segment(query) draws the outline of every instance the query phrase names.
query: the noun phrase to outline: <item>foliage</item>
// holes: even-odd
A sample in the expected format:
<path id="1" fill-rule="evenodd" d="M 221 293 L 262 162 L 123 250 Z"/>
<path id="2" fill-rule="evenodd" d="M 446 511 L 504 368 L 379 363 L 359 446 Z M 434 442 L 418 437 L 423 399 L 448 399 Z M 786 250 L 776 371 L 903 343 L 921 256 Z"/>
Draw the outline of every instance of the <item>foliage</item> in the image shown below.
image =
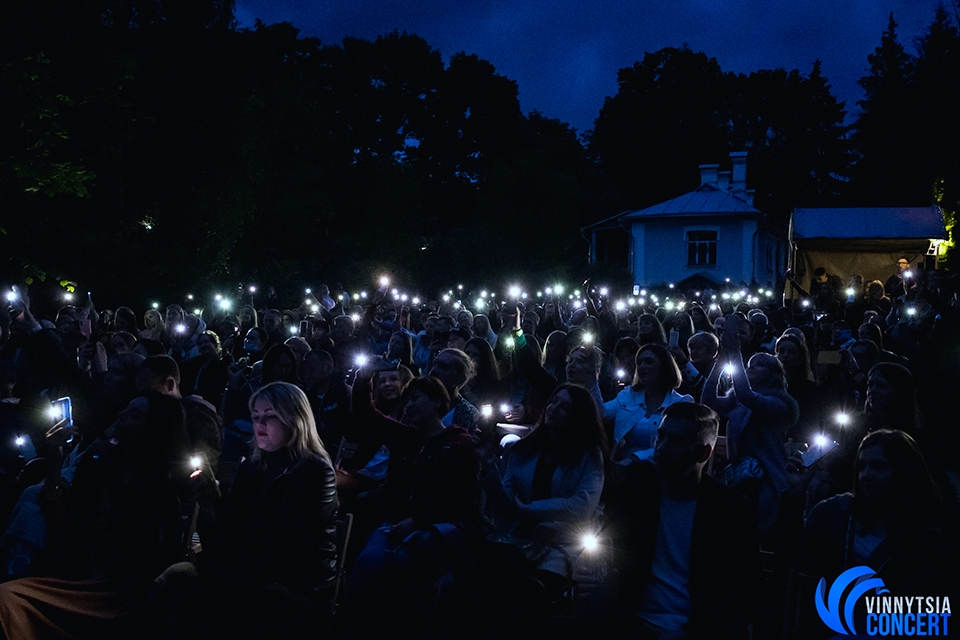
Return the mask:
<path id="1" fill-rule="evenodd" d="M 846 136 L 843 106 L 832 94 L 817 62 L 807 77 L 796 70 L 762 70 L 746 75 L 725 74 L 713 59 L 684 47 L 646 54 L 643 61 L 620 71 L 618 95 L 606 100 L 589 143 L 603 171 L 621 195 L 623 207 L 640 208 L 694 189 L 698 183 L 697 166 L 702 163 L 719 162 L 732 151 L 749 151 L 748 186 L 756 190 L 757 207 L 786 214 L 796 205 L 811 206 L 828 203 L 841 192 L 852 158 Z"/>
<path id="2" fill-rule="evenodd" d="M 236 29 L 232 0 L 12 0 L 0 9 L 0 266 L 4 279 L 66 280 L 78 289 L 102 291 L 97 303 L 142 305 L 148 297 L 170 300 L 185 292 L 230 291 L 245 281 L 295 294 L 304 283 L 363 285 L 376 270 L 417 278 L 426 289 L 461 278 L 501 280 L 521 271 L 533 277 L 561 277 L 585 272 L 586 245 L 578 228 L 625 208 L 649 205 L 697 187 L 697 164 L 722 160 L 730 151 L 746 149 L 758 206 L 783 214 L 796 205 L 931 202 L 935 183 L 945 210 L 956 211 L 960 202 L 960 122 L 951 111 L 959 100 L 957 31 L 948 13 L 940 11 L 912 57 L 898 44 L 893 17 L 862 82 L 866 95 L 852 140 L 844 126 L 844 114 L 817 62 L 808 73 L 778 69 L 736 75 L 722 71 L 716 60 L 686 47 L 656 51 L 618 73 L 618 94 L 608 97 L 584 146 L 567 123 L 521 112 L 517 84 L 475 55 L 456 53 L 447 60 L 416 34 L 396 33 L 332 44 L 304 37 L 289 23 Z"/>

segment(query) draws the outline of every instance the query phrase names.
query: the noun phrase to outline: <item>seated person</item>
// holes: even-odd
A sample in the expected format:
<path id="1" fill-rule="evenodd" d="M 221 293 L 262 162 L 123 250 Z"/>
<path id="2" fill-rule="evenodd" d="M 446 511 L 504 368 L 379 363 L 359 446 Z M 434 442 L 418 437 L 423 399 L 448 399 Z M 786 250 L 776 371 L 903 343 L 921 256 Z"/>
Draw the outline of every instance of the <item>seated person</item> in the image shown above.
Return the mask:
<path id="1" fill-rule="evenodd" d="M 344 614 L 352 633 L 359 637 L 368 637 L 398 629 L 420 636 L 427 632 L 433 617 L 435 600 L 439 596 L 438 581 L 452 570 L 462 556 L 468 556 L 486 529 L 480 510 L 480 462 L 473 442 L 465 430 L 459 427 L 444 428 L 440 422 L 449 405 L 449 398 L 442 384 L 434 378 L 420 377 L 410 382 L 405 392 L 406 400 L 402 425 L 376 412 L 363 418 L 374 429 L 383 429 L 390 447 L 390 460 L 384 489 L 391 497 L 387 521 L 371 534 L 351 573 L 344 599 Z M 370 602 L 378 603 L 377 616 L 371 616 L 368 608 Z M 369 394 L 368 383 L 358 381 L 365 394 Z"/>
<path id="2" fill-rule="evenodd" d="M 523 538 L 537 538 L 550 545 L 551 549 L 538 568 L 545 586 L 559 594 L 568 583 L 570 563 L 575 552 L 570 542 L 580 540 L 575 531 L 596 522 L 604 480 L 604 461 L 607 449 L 605 436 L 597 407 L 590 393 L 582 387 L 566 383 L 557 388 L 549 399 L 538 426 L 531 434 L 512 447 L 502 474 L 490 459 L 484 465 L 484 487 L 499 531 Z"/>
<path id="3" fill-rule="evenodd" d="M 154 579 L 165 567 L 183 557 L 187 541 L 185 527 L 190 518 L 183 507 L 202 479 L 191 475 L 188 465 L 190 450 L 182 407 L 177 400 L 154 392 L 133 400 L 111 430 L 112 441 L 101 439 L 91 444 L 80 459 L 71 486 L 65 487 L 55 478 L 49 478 L 39 495 L 49 527 L 43 564 L 34 567 L 41 575 L 13 580 L 0 585 L 0 622 L 4 638 L 114 637 L 124 616 L 141 603 Z"/>
<path id="4" fill-rule="evenodd" d="M 256 390 L 249 400 L 254 430 L 254 453 L 240 465 L 232 489 L 217 509 L 217 525 L 212 534 L 204 539 L 199 570 L 189 562 L 173 565 L 157 580 L 163 587 L 161 607 L 173 627 L 171 637 L 270 637 L 303 638 L 322 635 L 335 591 L 337 556 L 335 517 L 338 506 L 335 470 L 318 437 L 312 411 L 304 393 L 291 383 L 275 382 Z"/>
<path id="5" fill-rule="evenodd" d="M 679 402 L 667 408 L 660 423 L 652 465 L 643 463 L 638 474 L 628 479 L 634 491 L 617 493 L 622 499 L 607 505 L 609 529 L 616 532 L 614 560 L 619 571 L 619 630 L 640 638 L 746 638 L 759 578 L 759 545 L 755 509 L 745 498 L 703 474 L 717 439 L 719 421 L 716 413 L 703 405 Z"/>

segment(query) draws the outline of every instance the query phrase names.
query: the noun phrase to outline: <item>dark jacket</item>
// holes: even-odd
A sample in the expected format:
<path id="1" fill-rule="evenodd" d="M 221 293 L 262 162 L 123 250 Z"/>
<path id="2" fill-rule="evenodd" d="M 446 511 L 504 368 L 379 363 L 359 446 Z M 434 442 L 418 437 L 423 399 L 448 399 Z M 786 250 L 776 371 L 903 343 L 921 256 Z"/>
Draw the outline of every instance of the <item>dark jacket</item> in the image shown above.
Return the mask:
<path id="1" fill-rule="evenodd" d="M 704 475 L 699 486 L 692 533 L 689 582 L 691 603 L 690 638 L 747 638 L 752 606 L 756 601 L 756 591 L 759 581 L 759 544 L 755 509 L 744 497 Z M 659 520 L 660 484 L 653 464 L 644 464 L 629 488 L 617 492 L 619 499 L 607 507 L 619 555 L 616 561 L 622 612 L 631 617 L 641 600 L 652 566 Z"/>
<path id="2" fill-rule="evenodd" d="M 334 374 L 335 382 L 323 395 L 318 397 L 314 394 L 308 394 L 309 401 L 315 417 L 318 434 L 325 448 L 333 455 L 348 430 L 350 418 L 350 394 L 340 375 Z"/>
<path id="3" fill-rule="evenodd" d="M 458 425 L 453 425 L 426 440 L 416 428 L 384 415 L 373 406 L 369 378 L 358 378 L 353 390 L 352 407 L 359 441 L 383 444 L 390 449 L 386 482 L 367 496 L 367 512 L 378 525 L 384 519 L 394 523 L 411 516 L 426 524 L 463 519 L 470 505 L 460 505 L 455 509 L 450 508 L 459 497 L 469 495 L 471 486 L 475 483 L 479 471 L 477 454 L 467 431 Z"/>
<path id="4" fill-rule="evenodd" d="M 805 498 L 785 495 L 781 498 L 781 515 L 778 519 L 778 531 L 787 546 L 797 551 L 786 558 L 792 566 L 814 576 L 832 580 L 845 570 L 858 565 L 865 565 L 875 570 L 894 595 L 921 594 L 957 596 L 956 574 L 958 559 L 955 542 L 940 527 L 936 514 L 927 514 L 929 519 L 904 517 L 901 536 L 887 535 L 868 558 L 859 557 L 855 551 L 853 536 L 861 519 L 853 514 L 854 499 L 852 493 L 844 493 L 819 501 L 804 519 L 803 513 Z"/>
<path id="5" fill-rule="evenodd" d="M 334 518 L 338 508 L 335 471 L 327 455 L 293 461 L 285 451 L 262 454 L 262 460 L 248 459 L 241 464 L 232 489 L 218 513 L 217 537 L 203 551 L 210 547 L 215 561 L 253 576 L 257 581 L 280 583 L 295 594 L 320 604 L 329 600 L 335 583 L 337 554 Z"/>
<path id="6" fill-rule="evenodd" d="M 79 461 L 73 482 L 61 499 L 55 483 L 47 483 L 39 498 L 49 527 L 48 546 L 50 565 L 56 575 L 69 579 L 84 579 L 95 576 L 112 578 L 129 591 L 144 587 L 172 563 L 182 560 L 185 508 L 189 483 L 186 472 L 181 476 L 169 473 L 161 465 L 145 463 L 132 468 L 124 464 L 123 445 L 114 445 L 104 440 L 98 440 L 89 446 Z"/>

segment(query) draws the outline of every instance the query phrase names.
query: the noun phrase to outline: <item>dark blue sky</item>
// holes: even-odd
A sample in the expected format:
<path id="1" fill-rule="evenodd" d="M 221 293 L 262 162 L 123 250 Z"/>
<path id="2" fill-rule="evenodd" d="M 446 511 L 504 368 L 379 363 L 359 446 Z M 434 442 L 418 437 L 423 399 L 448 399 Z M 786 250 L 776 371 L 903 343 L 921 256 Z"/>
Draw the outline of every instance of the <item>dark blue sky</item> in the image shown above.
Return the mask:
<path id="1" fill-rule="evenodd" d="M 305 35 L 318 37 L 326 44 L 337 44 L 346 36 L 368 38 L 398 30 L 420 35 L 447 59 L 456 52 L 474 53 L 496 65 L 497 71 L 518 83 L 523 112 L 534 110 L 569 123 L 581 131 L 591 128 L 605 97 L 616 93 L 616 71 L 641 59 L 644 53 L 684 43 L 717 59 L 724 71 L 744 72 L 781 67 L 809 72 L 815 59 L 822 59 L 824 73 L 850 113 L 862 95 L 856 81 L 868 71 L 867 55 L 877 46 L 891 10 L 899 24 L 900 41 L 914 54 L 914 41 L 930 23 L 940 0 L 637 0 L 633 2 L 566 0 L 433 0 L 238 0 L 236 14 L 241 26 L 252 26 L 256 17 L 267 23 L 291 22 Z"/>

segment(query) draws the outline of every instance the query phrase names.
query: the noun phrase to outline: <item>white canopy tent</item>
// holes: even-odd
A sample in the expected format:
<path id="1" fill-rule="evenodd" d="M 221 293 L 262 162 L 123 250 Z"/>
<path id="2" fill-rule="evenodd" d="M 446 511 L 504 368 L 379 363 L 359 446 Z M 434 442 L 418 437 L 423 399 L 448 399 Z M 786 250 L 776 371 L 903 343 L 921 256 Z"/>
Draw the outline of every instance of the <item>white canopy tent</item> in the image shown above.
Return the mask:
<path id="1" fill-rule="evenodd" d="M 855 275 L 861 275 L 865 282 L 876 279 L 882 281 L 897 272 L 897 258 L 905 255 L 916 268 L 936 267 L 936 246 L 948 238 L 941 209 L 937 206 L 913 208 L 796 208 L 791 216 L 790 229 L 791 266 L 798 282 L 806 289 L 816 268 L 824 267 L 828 274 L 839 276 L 845 284 Z M 784 298 L 798 297 L 792 286 L 788 283 Z"/>

